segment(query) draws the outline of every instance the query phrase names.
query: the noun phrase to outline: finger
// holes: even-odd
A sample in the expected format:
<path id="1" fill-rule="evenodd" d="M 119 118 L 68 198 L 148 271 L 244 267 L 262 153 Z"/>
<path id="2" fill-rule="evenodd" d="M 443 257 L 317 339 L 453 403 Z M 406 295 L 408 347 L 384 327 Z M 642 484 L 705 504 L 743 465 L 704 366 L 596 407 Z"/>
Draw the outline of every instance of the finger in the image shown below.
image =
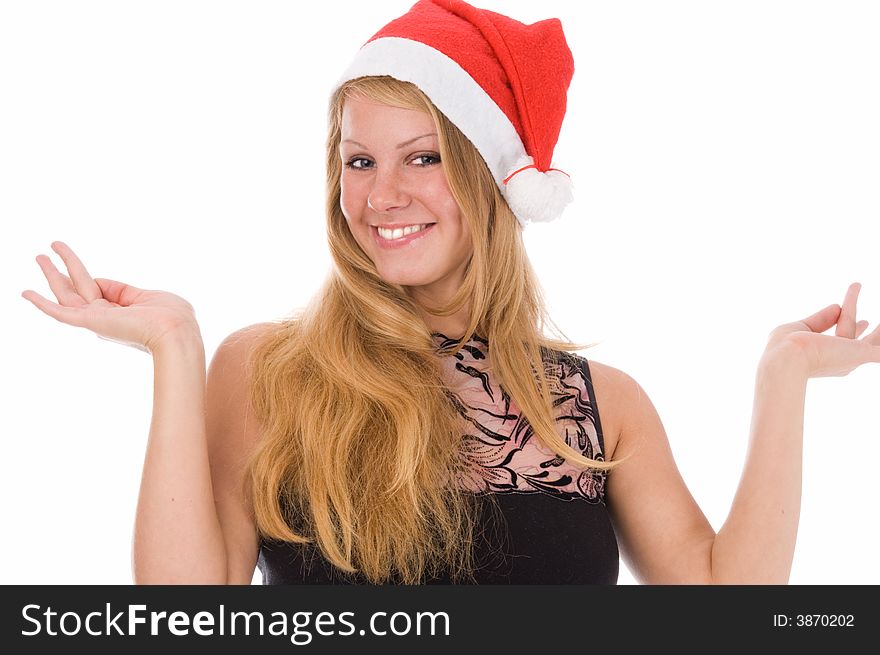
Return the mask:
<path id="1" fill-rule="evenodd" d="M 133 286 L 114 280 L 103 278 L 96 278 L 95 281 L 99 288 L 105 299 L 121 306 L 128 306 L 135 302 L 143 292 L 143 290 Z"/>
<path id="2" fill-rule="evenodd" d="M 44 313 L 61 322 L 78 327 L 83 327 L 83 310 L 79 308 L 66 307 L 52 302 L 32 290 L 26 290 L 20 295 L 28 300 Z"/>
<path id="3" fill-rule="evenodd" d="M 100 289 L 86 269 L 81 261 L 68 245 L 60 241 L 56 241 L 51 244 L 54 251 L 61 257 L 67 268 L 74 287 L 79 295 L 87 302 L 91 302 L 102 297 Z"/>
<path id="4" fill-rule="evenodd" d="M 837 323 L 841 309 L 839 305 L 833 304 L 802 320 L 801 323 L 807 326 L 812 332 L 821 333 L 829 329 Z"/>
<path id="5" fill-rule="evenodd" d="M 856 312 L 857 300 L 861 285 L 858 283 L 854 283 L 849 286 L 843 303 L 842 308 L 835 332 L 835 336 L 839 336 L 849 338 L 854 338 L 856 327 Z"/>
<path id="6" fill-rule="evenodd" d="M 869 322 L 865 320 L 861 320 L 856 324 L 855 335 L 855 339 L 861 336 L 867 328 L 869 326 Z"/>
<path id="7" fill-rule="evenodd" d="M 61 305 L 74 307 L 87 304 L 77 292 L 73 285 L 71 280 L 57 269 L 49 257 L 45 255 L 37 255 L 36 260 L 42 271 L 53 293 Z"/>

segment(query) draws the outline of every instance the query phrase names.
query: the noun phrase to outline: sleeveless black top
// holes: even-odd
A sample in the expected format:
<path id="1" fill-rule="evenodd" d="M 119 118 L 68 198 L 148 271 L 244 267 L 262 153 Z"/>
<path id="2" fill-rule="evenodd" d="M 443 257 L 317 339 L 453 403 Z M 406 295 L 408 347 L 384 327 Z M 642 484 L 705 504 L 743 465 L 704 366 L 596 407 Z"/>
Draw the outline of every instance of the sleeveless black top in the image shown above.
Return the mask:
<path id="1" fill-rule="evenodd" d="M 492 497 L 500 511 L 501 522 L 496 511 L 484 513 L 494 521 L 477 532 L 473 546 L 476 569 L 472 582 L 478 584 L 617 584 L 620 554 L 604 496 L 607 473 L 572 465 L 540 444 L 514 402 L 490 377 L 488 341 L 474 335 L 456 355 L 441 355 L 451 397 L 468 426 L 463 438 L 473 456 L 472 474 L 462 484 L 474 493 L 478 506 Z M 552 393 L 560 435 L 577 451 L 592 459 L 604 460 L 604 441 L 587 360 L 575 354 L 557 351 L 544 351 L 544 369 L 560 382 L 560 390 Z M 329 563 L 313 544 L 302 545 L 262 539 L 258 562 L 264 584 L 370 584 L 363 576 L 348 574 Z M 435 332 L 434 341 L 440 351 L 457 342 Z M 425 584 L 454 584 L 447 574 L 425 580 Z"/>

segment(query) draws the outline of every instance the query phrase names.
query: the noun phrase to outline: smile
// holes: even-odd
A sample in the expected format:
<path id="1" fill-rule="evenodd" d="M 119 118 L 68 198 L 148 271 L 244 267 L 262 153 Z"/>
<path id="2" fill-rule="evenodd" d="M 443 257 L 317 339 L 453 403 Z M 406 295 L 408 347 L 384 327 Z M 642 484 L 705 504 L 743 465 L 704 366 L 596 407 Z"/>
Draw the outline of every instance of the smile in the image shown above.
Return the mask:
<path id="1" fill-rule="evenodd" d="M 373 226 L 372 229 L 379 246 L 385 248 L 392 248 L 401 247 L 421 238 L 430 232 L 436 223 L 430 223 L 428 224 L 417 224 L 396 228 L 389 228 Z"/>
<path id="2" fill-rule="evenodd" d="M 397 240 L 409 235 L 423 230 L 431 224 L 423 224 L 421 225 L 412 225 L 401 228 L 388 229 L 388 228 L 377 227 L 377 229 L 379 236 L 386 240 Z"/>

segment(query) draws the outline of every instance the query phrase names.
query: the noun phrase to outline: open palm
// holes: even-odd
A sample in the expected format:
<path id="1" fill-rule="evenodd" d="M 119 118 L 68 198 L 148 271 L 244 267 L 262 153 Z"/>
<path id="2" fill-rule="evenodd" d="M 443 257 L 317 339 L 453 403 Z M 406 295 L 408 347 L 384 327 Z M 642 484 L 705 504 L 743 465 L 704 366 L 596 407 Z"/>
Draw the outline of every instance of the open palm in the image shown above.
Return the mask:
<path id="1" fill-rule="evenodd" d="M 38 255 L 36 259 L 58 303 L 51 301 L 32 290 L 25 290 L 21 295 L 46 314 L 63 323 L 91 330 L 100 337 L 151 352 L 162 339 L 174 331 L 185 330 L 198 333 L 198 327 L 192 306 L 184 299 L 169 292 L 140 289 L 122 282 L 103 278 L 92 278 L 83 264 L 71 248 L 62 242 L 57 241 L 52 244 L 53 250 L 62 258 L 69 275 L 60 272 L 47 255 Z"/>
<path id="2" fill-rule="evenodd" d="M 784 344 L 793 346 L 800 356 L 808 377 L 845 376 L 864 363 L 880 361 L 880 325 L 865 337 L 859 338 L 866 330 L 869 322 L 856 319 L 856 307 L 861 285 L 855 282 L 849 286 L 842 306 L 833 304 L 802 320 L 778 326 L 771 334 L 768 351 Z M 834 335 L 822 333 L 836 326 Z"/>

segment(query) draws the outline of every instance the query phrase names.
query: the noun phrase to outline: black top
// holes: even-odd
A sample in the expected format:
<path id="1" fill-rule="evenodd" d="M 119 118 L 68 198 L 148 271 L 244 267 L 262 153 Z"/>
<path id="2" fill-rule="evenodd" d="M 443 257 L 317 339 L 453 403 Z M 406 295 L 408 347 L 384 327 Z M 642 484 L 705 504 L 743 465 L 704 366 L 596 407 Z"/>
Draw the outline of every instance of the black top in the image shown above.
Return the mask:
<path id="1" fill-rule="evenodd" d="M 576 466 L 543 447 L 511 398 L 491 378 L 487 340 L 474 336 L 455 356 L 443 355 L 444 369 L 458 409 L 467 422 L 468 431 L 463 437 L 473 455 L 474 468 L 470 478 L 462 481 L 482 509 L 492 500 L 501 512 L 481 511 L 482 527 L 474 542 L 475 569 L 473 581 L 478 584 L 616 584 L 619 570 L 618 545 L 607 510 L 605 494 L 606 473 Z M 569 445 L 589 458 L 603 460 L 604 441 L 587 360 L 575 354 L 545 350 L 544 363 L 546 371 L 561 382 L 561 391 L 553 394 L 558 429 Z M 258 565 L 265 584 L 369 584 L 360 574 L 350 575 L 330 564 L 313 544 L 302 545 L 261 540 Z M 437 349 L 445 349 L 456 341 L 435 332 Z M 426 579 L 425 584 L 453 584 L 447 575 Z"/>

